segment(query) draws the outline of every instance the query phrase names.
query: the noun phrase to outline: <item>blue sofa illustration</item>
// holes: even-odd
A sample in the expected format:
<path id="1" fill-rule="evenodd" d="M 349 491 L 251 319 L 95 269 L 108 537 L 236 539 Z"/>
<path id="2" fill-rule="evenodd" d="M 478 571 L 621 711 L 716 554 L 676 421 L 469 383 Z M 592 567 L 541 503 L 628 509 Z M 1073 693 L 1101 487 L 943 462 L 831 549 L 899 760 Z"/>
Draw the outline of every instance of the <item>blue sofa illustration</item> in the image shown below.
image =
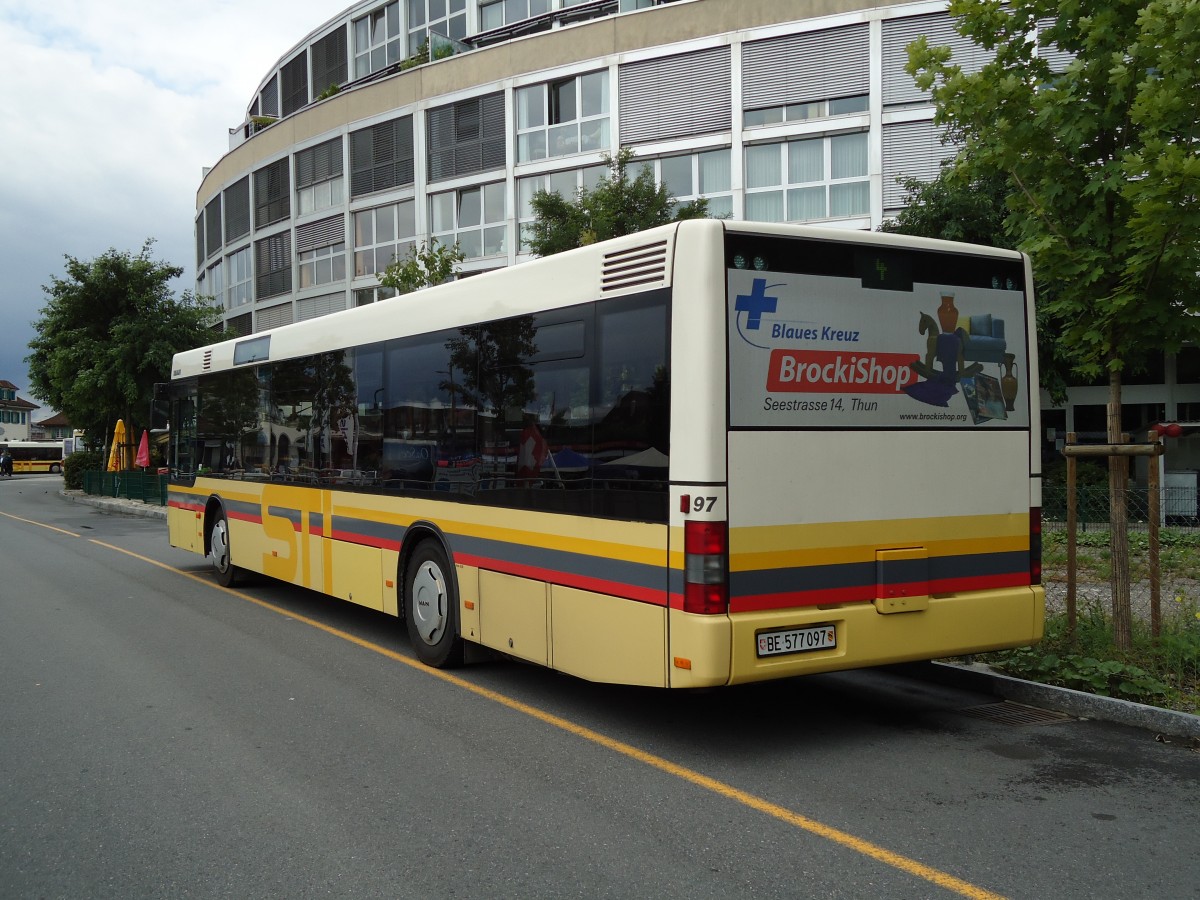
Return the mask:
<path id="1" fill-rule="evenodd" d="M 963 347 L 963 358 L 967 361 L 1002 364 L 1006 350 L 1006 344 L 1004 319 L 994 318 L 990 313 L 959 318 L 959 330 L 967 332 Z"/>

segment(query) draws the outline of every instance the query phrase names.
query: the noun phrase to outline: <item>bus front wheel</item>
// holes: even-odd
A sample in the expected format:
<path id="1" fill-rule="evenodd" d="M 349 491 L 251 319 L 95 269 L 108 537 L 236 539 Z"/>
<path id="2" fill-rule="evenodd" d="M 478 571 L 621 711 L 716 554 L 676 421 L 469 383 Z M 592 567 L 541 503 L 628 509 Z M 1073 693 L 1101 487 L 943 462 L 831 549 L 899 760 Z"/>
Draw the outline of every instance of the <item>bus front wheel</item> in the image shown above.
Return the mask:
<path id="1" fill-rule="evenodd" d="M 415 653 L 422 662 L 436 668 L 444 668 L 461 664 L 463 657 L 462 642 L 458 633 L 458 602 L 450 575 L 451 571 L 445 553 L 439 544 L 431 540 L 425 540 L 416 548 L 408 564 L 405 582 L 404 607 L 407 628 Z"/>
<path id="2" fill-rule="evenodd" d="M 228 521 L 225 513 L 222 509 L 214 516 L 210 533 L 210 549 L 209 554 L 214 566 L 217 581 L 221 586 L 230 587 L 237 581 L 238 568 L 232 564 L 231 557 Z"/>

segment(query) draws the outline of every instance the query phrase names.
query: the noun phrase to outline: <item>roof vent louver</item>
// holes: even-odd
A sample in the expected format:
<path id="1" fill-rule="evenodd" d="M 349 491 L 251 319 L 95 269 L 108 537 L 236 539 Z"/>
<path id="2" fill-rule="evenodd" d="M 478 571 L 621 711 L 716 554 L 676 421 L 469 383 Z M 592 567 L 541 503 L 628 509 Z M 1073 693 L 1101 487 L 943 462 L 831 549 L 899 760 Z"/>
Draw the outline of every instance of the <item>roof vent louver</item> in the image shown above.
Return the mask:
<path id="1" fill-rule="evenodd" d="M 666 239 L 608 253 L 604 255 L 602 278 L 602 291 L 607 292 L 626 289 L 640 286 L 665 283 L 667 262 L 667 242 Z"/>
<path id="2" fill-rule="evenodd" d="M 202 366 L 202 371 L 207 371 L 211 369 L 212 363 L 212 352 L 211 349 L 205 351 L 203 355 Z"/>

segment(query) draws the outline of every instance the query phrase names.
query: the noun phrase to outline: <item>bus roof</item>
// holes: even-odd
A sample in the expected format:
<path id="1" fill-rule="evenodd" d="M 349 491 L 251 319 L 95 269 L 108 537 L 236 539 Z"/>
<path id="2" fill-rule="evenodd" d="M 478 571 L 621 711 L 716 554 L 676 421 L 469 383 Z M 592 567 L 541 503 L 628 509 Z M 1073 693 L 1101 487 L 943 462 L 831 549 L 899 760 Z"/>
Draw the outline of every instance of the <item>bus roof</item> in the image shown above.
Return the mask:
<path id="1" fill-rule="evenodd" d="M 677 239 L 701 240 L 705 232 L 718 231 L 935 251 L 968 255 L 1021 258 L 1015 251 L 898 235 L 797 225 L 703 219 L 671 224 L 447 283 L 395 298 L 318 317 L 175 354 L 172 365 L 172 380 L 226 370 L 253 362 L 288 359 L 373 343 L 389 337 L 432 332 L 471 323 L 539 312 L 592 301 L 601 296 L 618 296 L 671 286 Z"/>

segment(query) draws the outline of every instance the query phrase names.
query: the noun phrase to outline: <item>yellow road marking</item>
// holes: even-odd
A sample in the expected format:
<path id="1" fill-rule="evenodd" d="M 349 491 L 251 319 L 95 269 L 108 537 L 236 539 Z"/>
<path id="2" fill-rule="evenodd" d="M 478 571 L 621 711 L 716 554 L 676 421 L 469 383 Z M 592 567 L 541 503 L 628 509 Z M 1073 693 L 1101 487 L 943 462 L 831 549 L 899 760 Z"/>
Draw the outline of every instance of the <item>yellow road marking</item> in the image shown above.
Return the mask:
<path id="1" fill-rule="evenodd" d="M 0 516 L 24 523 L 40 527 L 73 537 L 81 537 L 77 533 L 43 523 L 13 515 L 8 513 L 0 512 Z"/>
<path id="2" fill-rule="evenodd" d="M 90 538 L 90 542 L 195 581 L 317 629 L 482 697 L 666 773 L 764 814 L 972 900 L 1004 900 L 1003 895 L 992 892 L 836 828 L 827 825 L 661 757 L 444 671 L 430 668 L 419 661 L 341 630 L 230 588 L 224 588 L 214 583 L 209 574 L 197 575 L 102 541 Z"/>

